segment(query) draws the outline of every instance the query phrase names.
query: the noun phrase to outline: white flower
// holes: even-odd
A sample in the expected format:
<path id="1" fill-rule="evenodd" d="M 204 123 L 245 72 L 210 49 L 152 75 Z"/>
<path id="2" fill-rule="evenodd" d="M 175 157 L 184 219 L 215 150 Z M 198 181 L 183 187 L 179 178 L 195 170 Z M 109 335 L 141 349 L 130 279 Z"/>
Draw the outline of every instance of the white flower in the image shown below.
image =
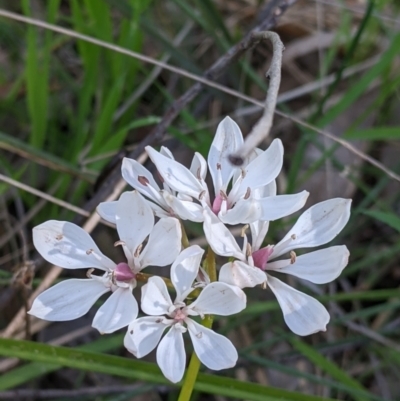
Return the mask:
<path id="1" fill-rule="evenodd" d="M 251 223 L 258 220 L 272 221 L 293 213 L 303 207 L 308 197 L 307 191 L 292 195 L 268 195 L 264 194 L 264 188 L 273 183 L 282 168 L 283 158 L 283 147 L 280 139 L 275 139 L 266 151 L 255 150 L 248 158 L 243 168 L 239 168 L 231 164 L 228 159 L 229 155 L 235 153 L 243 143 L 243 138 L 239 127 L 231 118 L 226 117 L 219 125 L 208 155 L 208 164 L 213 183 L 215 196 L 214 200 L 210 201 L 210 193 L 205 181 L 207 170 L 207 163 L 201 154 L 195 153 L 190 169 L 175 161 L 170 151 L 163 147 L 159 153 L 148 145 L 146 150 L 164 181 L 164 188 L 162 192 L 151 175 L 141 164 L 129 159 L 124 159 L 122 173 L 126 181 L 152 201 L 154 210 L 160 214 L 160 208 L 170 214 L 176 215 L 183 219 L 199 222 L 203 221 L 202 209 L 206 206 L 210 207 L 220 220 L 227 224 Z M 108 203 L 99 205 L 98 212 L 103 218 L 110 221 L 109 216 L 113 215 L 112 208 L 116 206 Z"/>
<path id="2" fill-rule="evenodd" d="M 257 221 L 252 228 L 252 246 L 248 245 L 246 236 L 244 236 L 244 248 L 240 249 L 235 239 L 226 227 L 216 219 L 211 211 L 205 211 L 205 221 L 204 228 L 207 239 L 214 252 L 219 255 L 234 257 L 239 260 L 227 263 L 220 268 L 219 280 L 241 288 L 250 287 L 265 282 L 276 296 L 282 310 L 286 323 L 293 332 L 299 335 L 308 335 L 318 331 L 325 330 L 330 317 L 324 306 L 317 300 L 289 286 L 265 271 L 275 271 L 292 275 L 319 284 L 327 283 L 338 277 L 348 262 L 349 253 L 346 246 L 334 246 L 299 256 L 294 253 L 293 249 L 316 247 L 327 243 L 337 236 L 349 219 L 351 200 L 336 198 L 316 204 L 304 212 L 293 227 L 281 241 L 274 246 L 270 245 L 260 249 L 261 244 L 266 233 L 265 225 L 260 225 Z M 271 261 L 290 251 L 290 259 Z M 265 276 L 263 281 L 260 272 Z"/>
<path id="3" fill-rule="evenodd" d="M 68 321 L 84 315 L 102 294 L 112 290 L 111 295 L 98 310 L 93 321 L 93 327 L 104 333 L 110 333 L 128 325 L 138 315 L 138 305 L 131 291 L 136 285 L 136 274 L 149 265 L 160 266 L 171 264 L 179 253 L 181 248 L 181 230 L 178 220 L 173 218 L 164 218 L 154 225 L 154 216 L 150 207 L 140 194 L 135 191 L 123 193 L 117 205 L 115 218 L 120 239 L 116 244 L 122 246 L 127 262 L 115 263 L 102 254 L 88 233 L 75 224 L 59 221 L 48 221 L 34 228 L 33 233 L 33 241 L 37 250 L 48 262 L 67 269 L 95 268 L 105 272 L 103 276 L 98 276 L 89 271 L 87 279 L 71 279 L 63 281 L 39 295 L 35 300 L 29 313 L 43 319 L 53 321 Z M 149 236 L 147 244 L 142 251 L 142 243 Z"/>
<path id="4" fill-rule="evenodd" d="M 157 351 L 157 362 L 164 375 L 171 381 L 175 383 L 182 379 L 186 362 L 186 356 L 182 334 L 188 330 L 196 353 L 201 362 L 210 369 L 217 370 L 233 367 L 236 363 L 238 357 L 237 352 L 230 340 L 201 325 L 189 317 L 198 316 L 203 317 L 207 314 L 213 314 L 225 316 L 237 313 L 244 309 L 246 305 L 246 296 L 238 287 L 219 282 L 214 282 L 205 286 L 196 300 L 189 304 L 185 303 L 186 297 L 194 290 L 193 283 L 198 273 L 200 263 L 204 251 L 196 245 L 183 250 L 171 267 L 171 280 L 176 290 L 176 299 L 172 302 L 165 283 L 160 277 L 151 277 L 146 285 L 142 287 L 141 309 L 149 316 L 137 319 L 130 324 L 124 341 L 126 348 L 138 358 L 145 356 L 159 344 Z M 170 329 L 160 342 L 162 335 L 166 328 Z"/>
<path id="5" fill-rule="evenodd" d="M 143 165 L 132 159 L 124 158 L 121 169 L 122 175 L 126 182 L 150 200 L 149 204 L 156 216 L 161 217 L 176 216 L 183 220 L 189 220 L 197 222 L 203 221 L 202 211 L 202 207 L 199 203 L 194 203 L 190 197 L 180 195 L 170 188 L 166 182 L 163 182 L 163 189 L 161 189 L 151 174 Z M 115 224 L 115 212 L 117 201 L 113 202 L 104 202 L 99 204 L 97 211 L 103 219 Z M 173 156 L 169 150 L 162 146 L 160 152 L 164 157 L 173 159 Z M 197 170 L 198 166 L 198 156 L 195 155 L 191 166 Z M 206 165 L 200 167 L 205 178 L 207 171 Z"/>

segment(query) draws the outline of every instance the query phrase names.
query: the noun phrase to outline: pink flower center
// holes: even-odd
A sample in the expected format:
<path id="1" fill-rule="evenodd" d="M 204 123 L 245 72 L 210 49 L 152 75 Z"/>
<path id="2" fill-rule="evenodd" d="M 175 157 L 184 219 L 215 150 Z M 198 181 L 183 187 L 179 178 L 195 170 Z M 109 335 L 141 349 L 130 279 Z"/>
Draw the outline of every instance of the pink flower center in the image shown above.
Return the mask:
<path id="1" fill-rule="evenodd" d="M 131 269 L 127 263 L 122 262 L 117 265 L 114 271 L 114 276 L 117 281 L 126 282 L 128 282 L 134 279 L 135 279 L 136 275 L 137 274 L 133 273 Z"/>
<path id="2" fill-rule="evenodd" d="M 264 271 L 265 271 L 267 263 L 269 257 L 272 253 L 273 251 L 273 247 L 269 246 L 262 248 L 252 253 L 253 261 L 254 261 L 254 265 Z"/>
<path id="3" fill-rule="evenodd" d="M 176 322 L 178 322 L 182 321 L 187 317 L 186 313 L 183 312 L 182 309 L 177 309 L 175 312 L 173 317 Z"/>
<path id="4" fill-rule="evenodd" d="M 222 203 L 224 199 L 220 194 L 216 196 L 213 202 L 212 209 L 212 210 L 217 216 L 221 208 Z"/>

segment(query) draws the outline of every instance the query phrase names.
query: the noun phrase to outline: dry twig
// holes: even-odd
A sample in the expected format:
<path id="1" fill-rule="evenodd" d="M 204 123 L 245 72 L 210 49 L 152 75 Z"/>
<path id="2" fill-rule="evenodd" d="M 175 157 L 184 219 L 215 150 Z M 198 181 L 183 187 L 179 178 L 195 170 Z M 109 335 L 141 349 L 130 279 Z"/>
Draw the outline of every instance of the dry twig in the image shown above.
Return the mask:
<path id="1" fill-rule="evenodd" d="M 265 102 L 264 112 L 262 116 L 247 136 L 242 146 L 237 152 L 238 153 L 229 156 L 229 159 L 232 164 L 239 166 L 243 165 L 245 158 L 269 133 L 271 128 L 276 105 L 281 78 L 282 55 L 284 48 L 283 44 L 280 39 L 279 35 L 273 32 L 266 31 L 254 34 L 254 39 L 259 40 L 267 39 L 270 40 L 273 46 L 273 53 L 271 65 L 266 75 L 269 79 L 270 83 Z"/>

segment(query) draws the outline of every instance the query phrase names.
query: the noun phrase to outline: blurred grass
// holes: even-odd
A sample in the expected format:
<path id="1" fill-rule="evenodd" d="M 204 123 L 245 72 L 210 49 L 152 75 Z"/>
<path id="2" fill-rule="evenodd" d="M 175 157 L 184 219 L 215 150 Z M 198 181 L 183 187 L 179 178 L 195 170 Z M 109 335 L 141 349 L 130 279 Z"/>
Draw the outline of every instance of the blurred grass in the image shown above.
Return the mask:
<path id="1" fill-rule="evenodd" d="M 249 307 L 240 315 L 216 320 L 218 328 L 236 340 L 241 357 L 238 367 L 223 375 L 241 378 L 244 371 L 247 383 L 235 382 L 233 378 L 202 376 L 197 390 L 239 399 L 259 399 L 312 400 L 311 394 L 325 399 L 378 400 L 399 398 L 400 352 L 379 341 L 367 332 L 355 332 L 348 323 L 354 322 L 393 342 L 399 339 L 400 237 L 400 186 L 374 167 L 340 158 L 338 145 L 326 145 L 318 135 L 301 127 L 291 127 L 280 133 L 286 149 L 284 179 L 279 183 L 280 191 L 295 192 L 329 168 L 336 174 L 330 185 L 338 187 L 338 176 L 345 177 L 352 186 L 353 214 L 350 223 L 335 243 L 347 245 L 351 252 L 350 262 L 339 280 L 329 286 L 316 288 L 294 281 L 297 288 L 313 294 L 327 306 L 334 302 L 340 304 L 344 314 L 334 313 L 327 332 L 301 339 L 286 331 L 279 307 L 269 293 L 261 290 L 249 291 Z M 162 71 L 133 103 L 127 102 L 151 73 L 150 68 L 134 59 L 88 43 L 3 19 L 0 23 L 1 64 L 0 81 L 0 160 L 1 172 L 48 193 L 57 181 L 62 181 L 54 195 L 80 207 L 91 196 L 96 180 L 123 146 L 133 148 L 160 119 L 167 108 L 191 83 L 187 79 Z M 338 78 L 331 87 L 284 104 L 283 110 L 295 114 L 311 104 L 306 120 L 329 131 L 345 120 L 337 135 L 359 142 L 361 148 L 399 173 L 400 135 L 398 50 L 400 46 L 399 27 L 389 21 L 399 17 L 399 9 L 389 1 L 372 2 L 360 13 L 341 7 L 324 9 L 335 21 L 326 18 L 326 29 L 335 33 L 332 43 L 322 54 L 321 67 L 316 69 L 316 48 L 297 64 L 315 81 L 329 73 L 336 73 Z M 234 0 L 224 2 L 171 0 L 164 2 L 133 0 L 72 0 L 68 2 L 22 0 L 18 2 L 4 1 L 2 7 L 64 26 L 94 37 L 157 58 L 169 53 L 172 64 L 199 74 L 244 35 L 256 18 L 259 8 Z M 151 382 L 166 383 L 155 366 L 103 354 L 122 351 L 122 339 L 117 335 L 71 348 L 69 358 L 67 349 L 21 342 L 22 352 L 16 343 L 0 340 L 0 354 L 28 359 L 36 362 L 11 369 L 0 378 L 0 389 L 37 386 L 50 372 L 65 366 Z M 216 127 L 204 128 L 204 122 L 221 118 L 242 107 L 242 101 L 207 88 L 197 99 L 188 105 L 168 129 L 169 139 L 166 144 L 182 158 L 186 158 L 183 146 L 206 155 Z M 222 80 L 223 84 L 262 100 L 268 84 L 264 77 L 268 64 L 268 48 L 260 45 L 227 71 Z M 296 22 L 283 23 L 278 30 L 288 48 L 293 41 L 318 30 L 309 14 L 315 13 L 315 3 L 304 1 L 294 12 Z M 1 183 L 0 192 L 6 216 L 2 218 L 10 228 L 38 200 L 21 191 L 11 191 L 7 185 Z M 21 255 L 3 264 L 0 273 L 4 305 L 12 305 L 0 320 L 1 327 L 5 327 L 16 310 L 15 298 L 7 298 L 12 291 L 12 270 L 24 262 Z M 74 215 L 54 205 L 47 205 L 23 230 L 27 242 L 31 243 L 30 228 L 47 219 L 73 219 Z M 342 81 L 341 75 L 346 67 L 360 63 L 375 54 L 381 54 L 379 62 L 360 75 Z M 267 240 L 274 244 L 296 219 L 291 217 L 271 225 Z M 172 41 L 188 20 L 194 26 L 178 48 Z M 284 66 L 283 87 L 299 85 L 298 77 Z M 8 256 L 22 241 L 17 233 L 0 254 Z M 238 121 L 246 133 L 258 116 L 251 116 Z M 248 382 L 258 380 L 260 370 L 269 378 L 263 389 Z M 377 94 L 366 107 L 362 99 L 372 96 L 371 85 L 375 85 Z M 187 225 L 189 235 L 196 237 L 199 227 Z M 314 185 L 308 190 L 323 193 L 323 184 Z M 85 349 L 96 351 L 93 362 Z M 350 114 L 361 103 L 362 113 Z M 246 332 L 250 343 L 237 336 Z M 318 153 L 309 161 L 310 148 Z M 116 236 L 102 230 L 107 239 Z M 86 361 L 76 364 L 79 355 Z M 367 122 L 374 113 L 374 123 Z M 99 399 L 118 399 L 108 396 Z M 62 359 L 51 359 L 62 354 Z"/>

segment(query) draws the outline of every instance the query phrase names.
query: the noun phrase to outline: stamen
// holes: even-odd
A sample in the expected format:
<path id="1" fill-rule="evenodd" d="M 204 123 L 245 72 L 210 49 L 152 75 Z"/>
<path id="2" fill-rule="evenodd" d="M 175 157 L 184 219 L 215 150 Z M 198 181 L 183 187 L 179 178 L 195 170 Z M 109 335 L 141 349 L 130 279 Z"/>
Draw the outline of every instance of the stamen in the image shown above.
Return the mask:
<path id="1" fill-rule="evenodd" d="M 249 224 L 245 224 L 247 225 L 244 225 L 241 231 L 241 237 L 245 237 L 246 236 L 246 232 L 249 227 Z"/>
<path id="2" fill-rule="evenodd" d="M 292 234 L 291 237 L 292 240 L 295 240 L 297 238 L 296 234 Z"/>
<path id="3" fill-rule="evenodd" d="M 220 170 L 221 170 L 221 164 L 219 163 L 217 163 L 217 169 Z"/>
<path id="4" fill-rule="evenodd" d="M 291 264 L 294 264 L 296 261 L 296 253 L 294 251 L 290 251 L 290 256 Z"/>
<path id="5" fill-rule="evenodd" d="M 124 246 L 125 245 L 125 241 L 119 240 L 114 243 L 114 247 L 120 246 Z"/>
<path id="6" fill-rule="evenodd" d="M 252 255 L 252 248 L 250 244 L 248 243 L 247 242 L 246 251 L 246 256 L 248 257 Z"/>
<path id="7" fill-rule="evenodd" d="M 199 200 L 202 200 L 204 197 L 206 193 L 206 190 L 204 190 L 200 192 L 199 196 Z"/>
<path id="8" fill-rule="evenodd" d="M 138 180 L 140 184 L 144 186 L 148 186 L 149 182 L 149 180 L 144 176 L 138 176 Z"/>
<path id="9" fill-rule="evenodd" d="M 137 248 L 134 253 L 134 257 L 137 257 L 135 258 L 139 257 L 141 251 L 143 247 L 143 244 L 140 244 Z"/>
<path id="10" fill-rule="evenodd" d="M 246 192 L 244 196 L 244 198 L 245 200 L 249 198 L 251 193 L 251 191 L 250 187 L 248 187 Z"/>
<path id="11" fill-rule="evenodd" d="M 93 273 L 95 269 L 92 268 L 90 269 L 86 272 L 86 276 L 89 278 L 91 278 L 91 274 Z"/>
<path id="12" fill-rule="evenodd" d="M 202 180 L 201 173 L 201 169 L 200 166 L 197 170 L 197 179 L 201 181 Z"/>

